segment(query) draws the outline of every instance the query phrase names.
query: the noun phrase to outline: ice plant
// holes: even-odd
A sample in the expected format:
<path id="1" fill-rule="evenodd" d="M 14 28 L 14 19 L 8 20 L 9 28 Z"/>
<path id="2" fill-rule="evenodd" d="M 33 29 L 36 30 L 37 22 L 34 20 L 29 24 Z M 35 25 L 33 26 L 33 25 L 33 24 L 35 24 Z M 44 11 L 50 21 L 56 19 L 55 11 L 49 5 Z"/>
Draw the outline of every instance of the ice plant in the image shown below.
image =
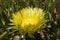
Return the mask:
<path id="1" fill-rule="evenodd" d="M 37 8 L 32 8 L 28 7 L 30 8 L 24 8 L 21 10 L 12 15 L 12 19 L 11 20 L 14 25 L 15 25 L 14 28 L 20 31 L 20 33 L 25 35 L 27 32 L 29 35 L 33 34 L 42 28 L 45 23 L 45 17 L 44 19 L 45 12 L 44 14 L 43 9 Z"/>

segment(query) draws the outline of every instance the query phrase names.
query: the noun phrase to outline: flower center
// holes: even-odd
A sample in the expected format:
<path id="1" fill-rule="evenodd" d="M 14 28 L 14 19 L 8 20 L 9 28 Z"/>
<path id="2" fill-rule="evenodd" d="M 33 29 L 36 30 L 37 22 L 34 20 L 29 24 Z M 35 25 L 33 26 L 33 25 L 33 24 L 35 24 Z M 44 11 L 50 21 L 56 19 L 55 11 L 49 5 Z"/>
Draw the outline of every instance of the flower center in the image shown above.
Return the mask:
<path id="1" fill-rule="evenodd" d="M 28 18 L 23 20 L 22 21 L 22 25 L 21 26 L 23 27 L 31 25 L 35 25 L 36 26 L 37 25 L 39 21 L 38 18 Z"/>

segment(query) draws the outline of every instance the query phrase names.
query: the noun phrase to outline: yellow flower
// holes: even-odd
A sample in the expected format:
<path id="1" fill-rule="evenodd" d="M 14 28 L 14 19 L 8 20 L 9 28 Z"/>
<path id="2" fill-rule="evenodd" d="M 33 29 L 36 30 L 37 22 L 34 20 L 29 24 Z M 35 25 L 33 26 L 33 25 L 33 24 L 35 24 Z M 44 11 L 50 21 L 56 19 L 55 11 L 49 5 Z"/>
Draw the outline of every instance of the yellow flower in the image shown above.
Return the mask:
<path id="1" fill-rule="evenodd" d="M 41 29 L 39 28 L 43 28 L 41 27 L 45 24 L 45 20 L 44 16 L 45 14 L 42 9 L 38 8 L 32 8 L 28 7 L 30 8 L 25 8 L 19 11 L 12 15 L 12 23 L 15 25 L 14 28 L 20 31 L 21 34 L 25 34 L 28 33 L 29 35 L 34 33 L 39 30 Z"/>

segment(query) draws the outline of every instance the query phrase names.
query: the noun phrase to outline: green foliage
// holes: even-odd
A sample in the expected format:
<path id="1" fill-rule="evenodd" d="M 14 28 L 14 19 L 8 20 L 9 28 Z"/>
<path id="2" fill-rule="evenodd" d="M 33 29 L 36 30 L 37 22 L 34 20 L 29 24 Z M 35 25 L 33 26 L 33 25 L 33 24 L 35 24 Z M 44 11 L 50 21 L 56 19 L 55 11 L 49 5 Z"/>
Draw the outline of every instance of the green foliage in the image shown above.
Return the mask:
<path id="1" fill-rule="evenodd" d="M 41 40 L 60 40 L 59 37 L 60 37 L 60 34 L 59 34 L 60 33 L 60 27 L 58 26 L 58 24 L 57 24 L 57 20 L 54 13 L 54 8 L 55 8 L 56 0 L 54 1 L 53 0 L 0 0 L 0 38 L 1 40 L 12 40 L 13 38 L 14 37 L 18 35 L 18 36 L 22 36 L 19 34 L 18 30 L 14 30 L 14 29 L 10 28 L 12 26 L 12 24 L 10 26 L 9 23 L 10 23 L 10 18 L 11 18 L 12 13 L 18 12 L 17 11 L 21 10 L 22 8 L 25 8 L 25 7 L 38 7 L 38 8 L 41 8 L 44 9 L 45 12 L 47 12 L 47 14 L 46 15 L 48 15 L 48 19 L 49 19 L 49 16 L 48 13 L 51 13 L 51 16 L 52 16 L 52 20 L 45 24 L 45 28 L 42 29 L 41 31 L 42 31 L 42 34 L 41 34 L 41 32 L 40 33 L 36 33 L 34 34 L 34 37 L 31 38 L 31 37 L 29 37 L 28 35 L 26 35 L 27 38 L 26 38 L 27 40 L 40 40 L 41 39 Z M 7 34 L 3 34 L 4 32 L 7 32 Z M 44 37 L 41 37 L 44 36 Z M 39 39 L 39 38 L 41 38 Z M 58 26 L 58 27 L 57 26 Z M 41 35 L 40 34 L 41 34 Z M 43 35 L 42 35 L 43 34 Z M 3 35 L 3 36 L 2 35 Z M 40 35 L 40 36 L 39 35 Z M 41 35 L 42 35 L 42 36 Z M 2 37 L 1 37 L 2 36 Z"/>

